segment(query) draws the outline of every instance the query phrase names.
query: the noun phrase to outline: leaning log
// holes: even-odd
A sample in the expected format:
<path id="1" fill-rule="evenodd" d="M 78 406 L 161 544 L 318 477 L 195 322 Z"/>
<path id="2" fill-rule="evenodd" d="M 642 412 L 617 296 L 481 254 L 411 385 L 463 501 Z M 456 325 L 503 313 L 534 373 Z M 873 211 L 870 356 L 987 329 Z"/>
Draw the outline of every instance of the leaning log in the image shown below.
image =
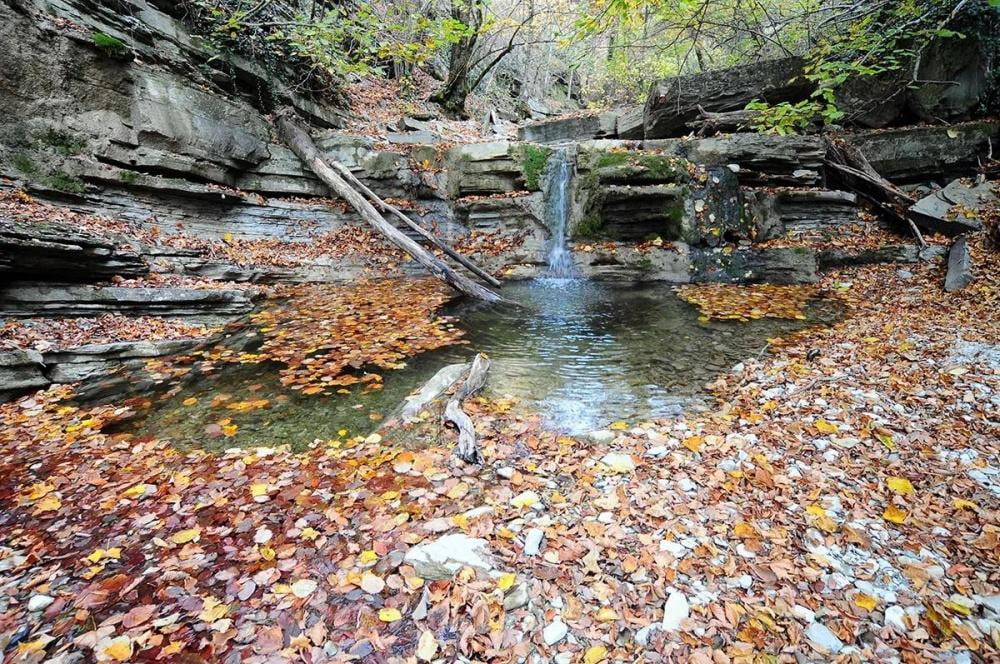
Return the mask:
<path id="1" fill-rule="evenodd" d="M 467 398 L 478 392 L 485 386 L 487 375 L 490 365 L 490 361 L 486 355 L 479 353 L 475 357 L 469 370 L 468 377 L 448 402 L 444 412 L 444 421 L 453 423 L 459 430 L 459 439 L 455 454 L 467 464 L 483 464 L 483 459 L 478 448 L 474 425 L 471 419 L 462 409 L 462 402 Z"/>
<path id="2" fill-rule="evenodd" d="M 371 203 L 348 183 L 338 173 L 320 154 L 311 138 L 292 118 L 290 112 L 284 111 L 277 115 L 277 126 L 283 139 L 304 164 L 311 170 L 336 194 L 348 202 L 367 223 L 428 270 L 435 277 L 462 293 L 485 301 L 494 302 L 502 300 L 499 295 L 465 277 L 437 258 L 383 218 Z"/>
<path id="3" fill-rule="evenodd" d="M 501 282 L 470 260 L 436 237 L 396 207 L 386 202 L 357 178 L 346 166 L 335 161 L 331 161 L 331 165 L 350 183 L 358 189 L 383 211 L 394 215 L 415 232 L 471 272 L 495 287 L 501 286 Z"/>
<path id="4" fill-rule="evenodd" d="M 816 85 L 803 76 L 803 59 L 791 57 L 727 69 L 677 77 L 656 81 L 651 87 L 644 110 L 645 139 L 677 136 L 686 133 L 686 124 L 699 117 L 701 110 L 719 113 L 739 110 L 755 99 L 771 103 L 794 102 L 807 98 Z"/>

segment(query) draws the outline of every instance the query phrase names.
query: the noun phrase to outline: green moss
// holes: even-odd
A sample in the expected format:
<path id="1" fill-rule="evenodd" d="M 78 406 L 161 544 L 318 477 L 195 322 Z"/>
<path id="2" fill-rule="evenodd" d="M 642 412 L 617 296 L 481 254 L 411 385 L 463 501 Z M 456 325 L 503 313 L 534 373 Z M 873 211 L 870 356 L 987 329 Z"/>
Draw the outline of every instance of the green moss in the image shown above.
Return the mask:
<path id="1" fill-rule="evenodd" d="M 540 190 L 540 183 L 541 175 L 544 170 L 547 161 L 552 152 L 550 148 L 536 145 L 528 144 L 523 146 L 521 157 L 521 168 L 526 188 L 530 191 L 536 191 Z"/>
<path id="2" fill-rule="evenodd" d="M 81 194 L 84 190 L 84 183 L 79 179 L 60 170 L 56 170 L 40 179 L 42 183 L 56 190 L 63 192 Z"/>
<path id="3" fill-rule="evenodd" d="M 646 183 L 666 182 L 681 183 L 689 180 L 686 160 L 655 153 L 617 150 L 611 151 L 592 152 L 590 158 L 591 169 L 595 172 L 600 180 L 608 181 Z"/>
<path id="4" fill-rule="evenodd" d="M 574 236 L 580 238 L 595 238 L 600 236 L 603 230 L 603 220 L 598 212 L 593 212 L 579 221 L 574 231 Z"/>
<path id="5" fill-rule="evenodd" d="M 126 184 L 132 185 L 136 184 L 139 180 L 141 176 L 139 172 L 131 171 L 124 170 L 119 172 L 118 176 L 120 181 Z"/>
<path id="6" fill-rule="evenodd" d="M 16 170 L 26 175 L 32 176 L 37 175 L 39 171 L 38 167 L 28 155 L 23 153 L 18 153 L 12 158 L 12 163 Z"/>
<path id="7" fill-rule="evenodd" d="M 113 55 L 119 55 L 124 53 L 128 48 L 127 44 L 121 40 L 105 33 L 101 32 L 97 32 L 92 35 L 93 44 L 107 53 Z"/>
<path id="8" fill-rule="evenodd" d="M 34 133 L 35 140 L 39 146 L 50 148 L 57 153 L 64 156 L 70 156 L 78 154 L 85 148 L 85 142 L 67 132 L 52 128 L 45 128 Z"/>
<path id="9" fill-rule="evenodd" d="M 593 167 L 596 169 L 616 167 L 622 166 L 629 162 L 631 155 L 632 154 L 624 151 L 607 151 L 599 154 L 594 163 Z"/>

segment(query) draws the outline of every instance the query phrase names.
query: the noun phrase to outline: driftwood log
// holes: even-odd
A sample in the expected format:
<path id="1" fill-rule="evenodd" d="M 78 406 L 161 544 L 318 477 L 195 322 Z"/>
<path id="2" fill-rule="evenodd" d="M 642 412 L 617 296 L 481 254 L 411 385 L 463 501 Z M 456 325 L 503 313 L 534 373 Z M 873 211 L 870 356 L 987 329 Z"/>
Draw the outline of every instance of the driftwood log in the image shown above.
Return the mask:
<path id="1" fill-rule="evenodd" d="M 464 382 L 448 402 L 445 408 L 444 415 L 445 422 L 450 422 L 456 426 L 459 432 L 459 439 L 456 451 L 457 456 L 467 464 L 483 464 L 483 459 L 479 451 L 475 431 L 474 424 L 469 416 L 462 410 L 462 402 L 467 398 L 478 392 L 485 386 L 487 375 L 490 365 L 490 359 L 485 355 L 479 352 L 474 359 Z"/>
<path id="2" fill-rule="evenodd" d="M 399 416 L 404 422 L 412 421 L 435 400 L 448 390 L 468 372 L 470 365 L 466 363 L 459 363 L 445 366 L 423 385 L 417 393 L 407 397 L 400 411 Z"/>
<path id="3" fill-rule="evenodd" d="M 294 120 L 290 111 L 286 110 L 277 114 L 277 125 L 282 138 L 305 165 L 313 172 L 336 194 L 348 202 L 367 223 L 428 270 L 432 275 L 460 292 L 475 298 L 490 302 L 501 301 L 499 295 L 464 276 L 426 250 L 383 218 L 371 203 L 338 174 L 338 170 L 331 166 L 321 155 L 307 132 Z"/>
<path id="4" fill-rule="evenodd" d="M 474 274 L 495 287 L 501 286 L 501 282 L 470 260 L 436 237 L 396 207 L 383 200 L 369 188 L 365 185 L 345 166 L 333 160 L 330 164 L 350 183 L 364 194 L 377 206 L 385 212 L 391 213 L 426 240 Z"/>
<path id="5" fill-rule="evenodd" d="M 709 112 L 699 105 L 698 109 L 699 113 L 698 117 L 686 123 L 687 127 L 696 131 L 698 136 L 704 136 L 711 133 L 721 133 L 751 130 L 760 117 L 759 111 L 747 110 L 739 110 L 724 112 Z"/>

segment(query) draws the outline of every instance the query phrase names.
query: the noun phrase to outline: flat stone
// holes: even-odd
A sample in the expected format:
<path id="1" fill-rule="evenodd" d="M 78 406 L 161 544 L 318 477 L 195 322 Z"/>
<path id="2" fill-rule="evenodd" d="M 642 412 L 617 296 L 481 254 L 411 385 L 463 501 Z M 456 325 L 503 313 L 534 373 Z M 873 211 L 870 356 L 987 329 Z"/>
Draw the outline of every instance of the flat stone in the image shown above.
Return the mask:
<path id="1" fill-rule="evenodd" d="M 892 627 L 901 633 L 906 633 L 907 629 L 904 620 L 905 612 L 903 608 L 899 606 L 892 606 L 885 609 L 884 622 L 885 627 Z"/>
<path id="2" fill-rule="evenodd" d="M 449 534 L 432 541 L 412 547 L 405 555 L 404 562 L 414 567 L 417 576 L 430 579 L 450 579 L 464 567 L 470 567 L 487 575 L 496 569 L 496 564 L 489 552 L 487 540 L 472 538 L 464 534 Z"/>
<path id="3" fill-rule="evenodd" d="M 668 597 L 664 607 L 664 614 L 661 623 L 662 629 L 669 631 L 678 629 L 682 621 L 686 619 L 689 615 L 690 609 L 687 597 L 682 593 L 678 591 L 673 591 Z"/>
<path id="4" fill-rule="evenodd" d="M 28 602 L 28 610 L 34 612 L 41 611 L 51 605 L 55 600 L 53 597 L 43 594 L 39 594 L 31 597 Z"/>
<path id="5" fill-rule="evenodd" d="M 545 532 L 539 528 L 531 528 L 526 534 L 524 548 L 524 554 L 527 556 L 536 556 L 540 551 Z"/>
<path id="6" fill-rule="evenodd" d="M 601 459 L 601 463 L 606 466 L 615 473 L 627 474 L 633 472 L 636 468 L 635 463 L 630 455 L 619 453 L 608 453 Z"/>
<path id="7" fill-rule="evenodd" d="M 828 628 L 820 622 L 812 622 L 804 633 L 807 639 L 813 647 L 821 652 L 835 654 L 841 651 L 844 647 L 843 642 Z"/>
<path id="8" fill-rule="evenodd" d="M 616 435 L 613 431 L 607 430 L 599 430 L 597 431 L 593 431 L 588 434 L 588 437 L 592 442 L 600 444 L 606 444 L 614 441 Z"/>
<path id="9" fill-rule="evenodd" d="M 518 583 L 505 596 L 503 602 L 504 609 L 508 611 L 512 611 L 526 605 L 529 600 L 529 591 L 527 583 Z"/>
<path id="10" fill-rule="evenodd" d="M 510 467 L 500 467 L 496 469 L 496 474 L 502 478 L 509 479 L 513 477 L 515 469 Z"/>
<path id="11" fill-rule="evenodd" d="M 562 621 L 556 620 L 545 627 L 543 631 L 543 639 L 546 645 L 552 646 L 561 641 L 565 638 L 568 632 L 568 626 L 564 623 Z"/>
<path id="12" fill-rule="evenodd" d="M 948 264 L 944 287 L 947 292 L 955 292 L 961 290 L 970 284 L 973 278 L 971 258 L 966 238 L 961 236 L 953 243 L 948 256 Z"/>

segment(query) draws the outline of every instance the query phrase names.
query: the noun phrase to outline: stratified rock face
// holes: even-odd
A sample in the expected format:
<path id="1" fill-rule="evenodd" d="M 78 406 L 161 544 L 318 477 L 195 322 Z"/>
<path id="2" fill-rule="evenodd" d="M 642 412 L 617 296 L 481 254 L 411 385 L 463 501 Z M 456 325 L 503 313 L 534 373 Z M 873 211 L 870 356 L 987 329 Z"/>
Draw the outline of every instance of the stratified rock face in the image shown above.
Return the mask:
<path id="1" fill-rule="evenodd" d="M 141 276 L 149 271 L 147 264 L 135 252 L 80 229 L 54 223 L 26 223 L 0 218 L 0 273 L 6 280 L 30 278 L 85 282 L 105 280 L 117 275 L 129 277 Z"/>
<path id="2" fill-rule="evenodd" d="M 605 112 L 550 119 L 521 126 L 518 132 L 519 140 L 528 142 L 545 143 L 568 141 L 577 141 L 604 138 L 612 138 L 616 137 L 617 114 L 613 112 Z"/>
<path id="3" fill-rule="evenodd" d="M 923 181 L 930 173 L 936 176 L 961 175 L 973 168 L 989 153 L 991 141 L 995 147 L 1000 139 L 1000 122 L 993 120 L 983 120 L 948 126 L 932 126 L 914 127 L 859 133 L 850 136 L 850 143 L 862 152 L 880 175 L 892 181 Z"/>
<path id="4" fill-rule="evenodd" d="M 699 107 L 712 112 L 722 112 L 742 109 L 754 99 L 775 103 L 800 100 L 806 97 L 815 86 L 803 76 L 803 60 L 792 57 L 722 70 L 661 80 L 652 85 L 644 110 L 644 130 L 646 139 L 671 137 L 688 133 L 686 123 L 699 116 Z"/>
<path id="5" fill-rule="evenodd" d="M 254 304 L 246 292 L 238 290 L 208 289 L 204 290 L 177 288 L 141 288 L 11 284 L 0 288 L 0 316 L 28 316 L 72 317 L 101 315 L 111 313 L 130 315 L 156 315 L 208 322 L 230 320 L 250 312 Z"/>
<path id="6" fill-rule="evenodd" d="M 729 253 L 719 250 L 692 250 L 691 264 L 692 270 L 691 281 L 698 283 L 767 283 L 784 284 L 813 283 L 818 281 L 818 264 L 815 250 L 803 247 L 790 248 L 740 249 Z"/>
<path id="7" fill-rule="evenodd" d="M 907 91 L 907 106 L 913 114 L 925 121 L 936 122 L 967 117 L 978 106 L 987 86 L 987 77 L 990 63 L 982 44 L 968 38 L 956 38 L 938 39 L 928 47 L 922 55 L 916 80 L 928 81 Z"/>

